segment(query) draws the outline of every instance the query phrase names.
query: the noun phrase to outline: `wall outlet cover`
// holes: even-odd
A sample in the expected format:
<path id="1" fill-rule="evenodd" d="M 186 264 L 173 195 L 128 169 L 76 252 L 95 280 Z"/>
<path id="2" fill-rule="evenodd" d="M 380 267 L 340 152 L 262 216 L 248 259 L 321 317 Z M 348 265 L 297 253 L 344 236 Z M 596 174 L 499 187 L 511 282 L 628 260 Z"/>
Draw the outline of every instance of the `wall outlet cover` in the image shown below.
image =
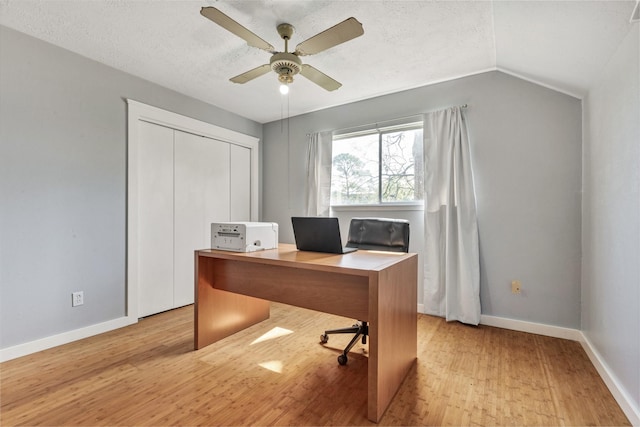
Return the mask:
<path id="1" fill-rule="evenodd" d="M 73 292 L 72 295 L 72 307 L 74 307 L 79 306 L 84 304 L 84 300 L 83 291 L 79 291 L 77 292 Z"/>

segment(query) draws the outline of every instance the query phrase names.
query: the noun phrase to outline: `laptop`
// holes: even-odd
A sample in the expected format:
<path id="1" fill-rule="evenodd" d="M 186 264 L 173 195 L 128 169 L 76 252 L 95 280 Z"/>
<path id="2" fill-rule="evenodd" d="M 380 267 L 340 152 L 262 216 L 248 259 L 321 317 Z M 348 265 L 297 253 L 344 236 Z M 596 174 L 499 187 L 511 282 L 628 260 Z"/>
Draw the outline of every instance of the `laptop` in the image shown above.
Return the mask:
<path id="1" fill-rule="evenodd" d="M 352 252 L 357 250 L 357 248 L 343 247 L 340 232 L 338 218 L 332 217 L 292 217 L 292 223 L 297 249 L 303 251 L 322 252 L 326 253 L 341 254 Z"/>

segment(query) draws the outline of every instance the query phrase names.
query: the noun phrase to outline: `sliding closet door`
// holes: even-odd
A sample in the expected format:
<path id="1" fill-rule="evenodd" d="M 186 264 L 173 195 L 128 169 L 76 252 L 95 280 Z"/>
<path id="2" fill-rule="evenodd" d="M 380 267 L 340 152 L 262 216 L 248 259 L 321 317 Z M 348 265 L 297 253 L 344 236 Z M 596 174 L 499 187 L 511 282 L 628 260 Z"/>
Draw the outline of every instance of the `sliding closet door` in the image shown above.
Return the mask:
<path id="1" fill-rule="evenodd" d="M 127 199 L 127 317 L 135 319 L 192 303 L 194 299 L 194 250 L 211 247 L 210 223 L 222 221 L 258 221 L 258 165 L 259 151 L 258 138 L 227 129 L 128 99 Z"/>
<path id="2" fill-rule="evenodd" d="M 139 126 L 140 137 L 138 147 L 138 156 L 139 160 L 137 176 L 138 182 L 138 267 L 139 292 L 141 296 L 139 300 L 139 311 L 141 317 L 173 308 L 173 279 L 174 273 L 173 250 L 173 170 L 174 166 L 173 151 L 173 130 L 168 128 L 140 121 Z"/>
<path id="3" fill-rule="evenodd" d="M 174 208 L 175 216 L 174 239 L 174 307 L 183 306 L 194 302 L 194 250 L 211 248 L 211 222 L 229 221 L 230 177 L 230 144 L 212 139 L 175 130 L 175 182 Z M 249 176 L 249 168 L 241 172 Z"/>
<path id="4" fill-rule="evenodd" d="M 230 178 L 231 182 L 230 187 L 230 221 L 251 221 L 251 150 L 246 147 L 235 145 L 230 145 Z"/>

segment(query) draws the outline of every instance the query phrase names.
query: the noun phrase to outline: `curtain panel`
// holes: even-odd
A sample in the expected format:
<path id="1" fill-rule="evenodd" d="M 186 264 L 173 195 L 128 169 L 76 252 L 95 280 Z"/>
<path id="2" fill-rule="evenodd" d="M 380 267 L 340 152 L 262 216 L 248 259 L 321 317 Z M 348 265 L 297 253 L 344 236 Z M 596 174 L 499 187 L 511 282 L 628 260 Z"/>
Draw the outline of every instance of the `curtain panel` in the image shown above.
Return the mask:
<path id="1" fill-rule="evenodd" d="M 305 216 L 329 216 L 330 210 L 331 175 L 332 161 L 332 132 L 320 132 L 310 134 L 308 140 L 307 165 L 306 186 L 307 192 L 306 197 Z"/>
<path id="2" fill-rule="evenodd" d="M 481 312 L 479 288 L 479 247 L 475 196 L 467 128 L 460 106 L 426 114 L 424 120 L 425 209 L 424 214 L 425 236 L 424 287 L 424 306 L 427 313 L 473 325 L 479 324 Z"/>

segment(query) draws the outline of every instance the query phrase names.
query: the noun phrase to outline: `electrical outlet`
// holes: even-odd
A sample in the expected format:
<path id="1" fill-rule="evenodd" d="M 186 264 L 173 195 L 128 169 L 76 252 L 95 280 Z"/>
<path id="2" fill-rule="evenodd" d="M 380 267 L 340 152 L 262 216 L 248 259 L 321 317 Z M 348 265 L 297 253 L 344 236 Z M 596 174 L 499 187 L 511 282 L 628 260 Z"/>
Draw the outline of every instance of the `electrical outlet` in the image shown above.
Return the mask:
<path id="1" fill-rule="evenodd" d="M 511 283 L 511 289 L 513 294 L 520 294 L 521 292 L 521 282 L 518 280 L 513 280 Z"/>
<path id="2" fill-rule="evenodd" d="M 74 307 L 79 306 L 84 304 L 84 298 L 83 291 L 79 291 L 77 292 L 73 292 L 72 295 L 72 307 Z"/>

